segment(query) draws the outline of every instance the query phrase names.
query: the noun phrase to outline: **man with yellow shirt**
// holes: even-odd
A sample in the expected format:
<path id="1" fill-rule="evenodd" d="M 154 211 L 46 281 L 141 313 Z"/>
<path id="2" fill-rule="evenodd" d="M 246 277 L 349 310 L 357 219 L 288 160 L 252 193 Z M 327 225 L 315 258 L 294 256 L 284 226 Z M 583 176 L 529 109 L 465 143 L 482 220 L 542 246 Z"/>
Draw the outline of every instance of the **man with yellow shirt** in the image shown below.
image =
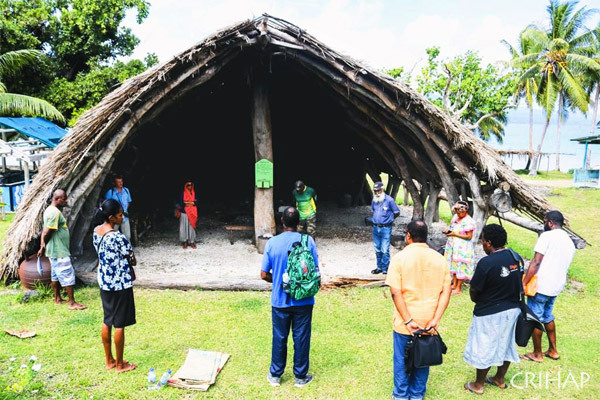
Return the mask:
<path id="1" fill-rule="evenodd" d="M 395 306 L 393 320 L 393 338 L 394 354 L 393 358 L 394 384 L 392 399 L 397 400 L 403 399 L 420 400 L 425 396 L 427 382 L 429 374 L 429 367 L 413 368 L 408 375 L 405 369 L 405 348 L 413 333 L 420 329 L 437 329 L 441 318 L 446 309 L 449 302 L 451 291 L 451 279 L 445 258 L 426 244 L 428 230 L 426 224 L 421 220 L 413 220 L 407 225 L 406 240 L 407 246 L 392 258 L 389 268 L 386 283 L 390 288 L 393 301 Z"/>
<path id="2" fill-rule="evenodd" d="M 316 231 L 316 204 L 317 196 L 314 189 L 305 185 L 303 181 L 299 180 L 295 182 L 293 193 L 293 196 L 300 215 L 300 222 L 298 226 L 298 233 L 306 233 L 313 237 Z"/>

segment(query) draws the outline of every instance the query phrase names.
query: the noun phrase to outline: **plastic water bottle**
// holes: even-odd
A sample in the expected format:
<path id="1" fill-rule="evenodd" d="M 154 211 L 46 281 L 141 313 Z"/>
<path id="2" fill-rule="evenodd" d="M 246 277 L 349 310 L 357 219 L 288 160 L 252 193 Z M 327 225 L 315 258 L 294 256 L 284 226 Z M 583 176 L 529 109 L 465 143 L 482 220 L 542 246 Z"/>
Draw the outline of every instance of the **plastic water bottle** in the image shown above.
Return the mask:
<path id="1" fill-rule="evenodd" d="M 164 387 L 171 376 L 171 369 L 168 369 L 161 377 L 159 381 L 159 386 L 160 388 Z"/>
<path id="2" fill-rule="evenodd" d="M 148 390 L 151 390 L 156 389 L 156 374 L 154 369 L 153 367 L 149 370 L 147 378 L 148 384 Z"/>

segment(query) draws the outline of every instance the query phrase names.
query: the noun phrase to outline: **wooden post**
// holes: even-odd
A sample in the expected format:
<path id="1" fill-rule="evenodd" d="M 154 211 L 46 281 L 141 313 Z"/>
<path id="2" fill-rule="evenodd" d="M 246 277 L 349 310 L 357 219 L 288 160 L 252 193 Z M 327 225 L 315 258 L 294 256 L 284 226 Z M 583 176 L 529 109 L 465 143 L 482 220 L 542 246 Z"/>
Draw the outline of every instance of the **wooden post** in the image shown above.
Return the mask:
<path id="1" fill-rule="evenodd" d="M 24 182 L 25 192 L 29 187 L 30 181 L 30 177 L 29 162 L 26 160 L 24 160 L 22 164 L 22 166 L 24 173 Z"/>
<path id="2" fill-rule="evenodd" d="M 438 196 L 441 190 L 441 187 L 436 185 L 431 181 L 429 184 L 429 197 L 427 203 L 424 219 L 426 224 L 430 227 L 433 222 L 434 222 L 436 214 L 436 209 L 439 207 Z"/>
<path id="3" fill-rule="evenodd" d="M 259 72 L 252 75 L 252 98 L 251 111 L 255 158 L 256 162 L 265 158 L 273 163 L 272 133 L 271 128 L 271 118 L 267 87 L 264 74 Z M 273 199 L 273 187 L 267 188 L 255 188 L 254 215 L 255 243 L 258 243 L 258 236 L 269 235 L 274 236 L 276 232 L 275 225 Z"/>

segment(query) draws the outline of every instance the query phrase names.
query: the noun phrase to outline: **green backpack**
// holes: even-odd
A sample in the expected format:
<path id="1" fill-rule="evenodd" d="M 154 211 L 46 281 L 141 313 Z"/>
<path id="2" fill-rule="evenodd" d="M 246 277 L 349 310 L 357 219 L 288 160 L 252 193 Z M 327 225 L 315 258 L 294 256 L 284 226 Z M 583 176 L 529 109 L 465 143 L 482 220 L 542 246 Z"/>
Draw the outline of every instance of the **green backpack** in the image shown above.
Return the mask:
<path id="1" fill-rule="evenodd" d="M 308 245 L 308 235 L 303 234 L 300 242 L 295 242 L 288 254 L 286 270 L 287 280 L 285 276 L 282 284 L 284 291 L 290 295 L 294 300 L 299 300 L 314 296 L 319 290 L 321 282 L 321 276 L 315 265 L 313 256 Z"/>

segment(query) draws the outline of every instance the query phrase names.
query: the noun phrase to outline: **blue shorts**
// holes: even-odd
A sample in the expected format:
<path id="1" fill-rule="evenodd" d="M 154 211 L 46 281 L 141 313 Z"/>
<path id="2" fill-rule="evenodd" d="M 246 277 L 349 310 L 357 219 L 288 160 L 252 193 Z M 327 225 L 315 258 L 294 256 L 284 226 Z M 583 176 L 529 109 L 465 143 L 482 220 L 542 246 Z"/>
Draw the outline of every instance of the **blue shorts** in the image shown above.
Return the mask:
<path id="1" fill-rule="evenodd" d="M 65 287 L 68 286 L 75 286 L 75 275 L 74 270 L 72 266 L 70 257 L 68 255 L 67 257 L 55 258 L 50 258 L 51 266 L 51 282 L 59 282 L 61 286 Z"/>
<path id="2" fill-rule="evenodd" d="M 538 293 L 534 296 L 527 296 L 527 304 L 531 310 L 541 322 L 545 324 L 554 321 L 555 317 L 552 313 L 556 297 L 548 296 Z"/>

